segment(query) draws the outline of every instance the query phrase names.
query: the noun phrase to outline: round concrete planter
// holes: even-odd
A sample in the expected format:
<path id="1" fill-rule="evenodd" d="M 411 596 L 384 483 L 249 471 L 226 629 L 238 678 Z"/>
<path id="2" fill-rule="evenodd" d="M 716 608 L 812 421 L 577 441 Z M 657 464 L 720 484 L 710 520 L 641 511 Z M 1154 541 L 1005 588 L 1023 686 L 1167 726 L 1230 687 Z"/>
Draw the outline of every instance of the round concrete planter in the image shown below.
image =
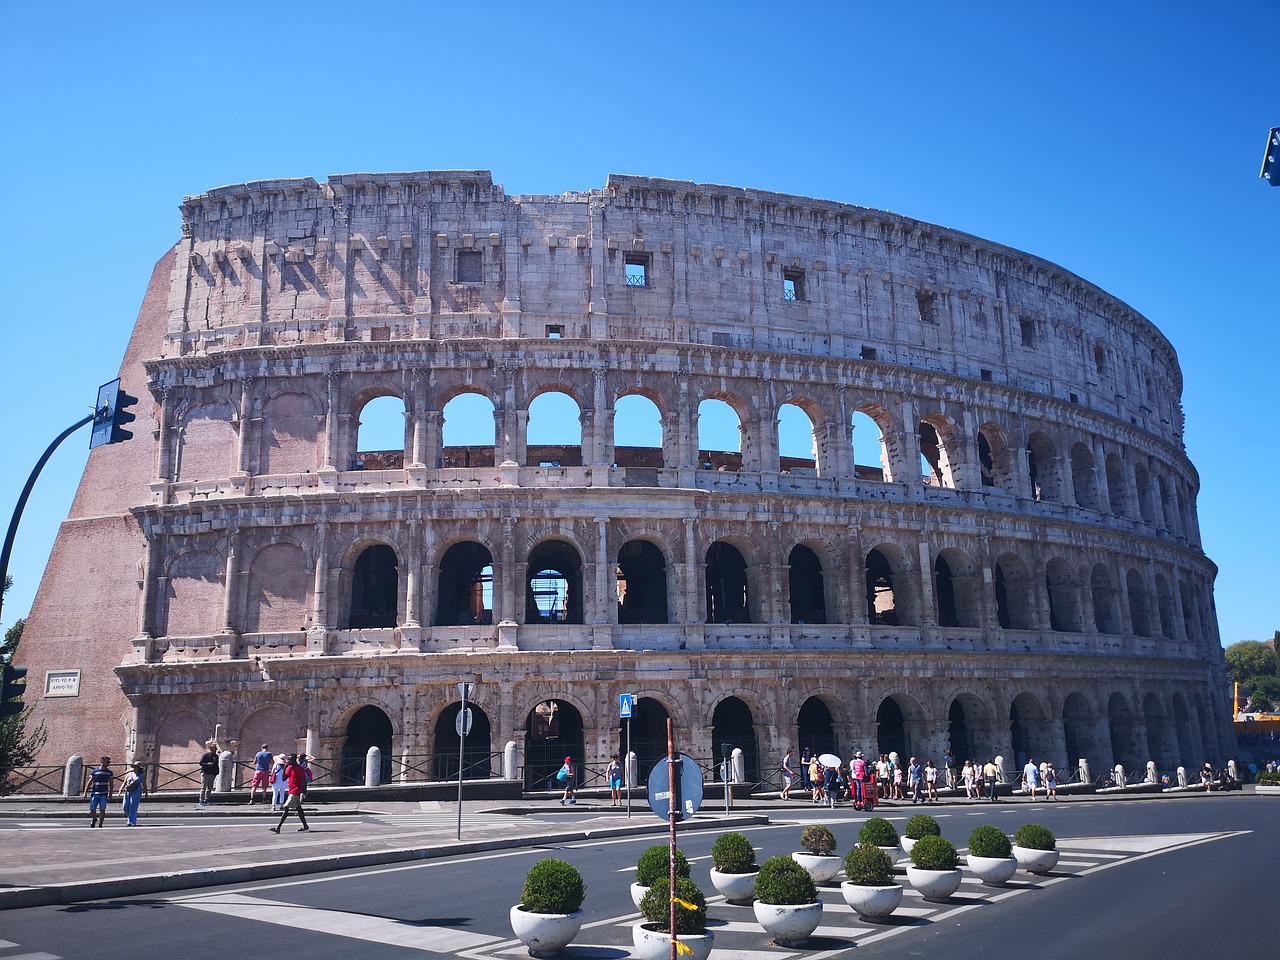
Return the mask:
<path id="1" fill-rule="evenodd" d="M 635 956 L 643 960 L 668 960 L 670 953 L 670 934 L 654 929 L 658 924 L 642 923 L 632 926 Z M 713 933 L 707 932 L 703 934 L 678 934 L 678 941 L 689 948 L 692 954 L 692 960 L 707 960 L 713 946 Z"/>
<path id="2" fill-rule="evenodd" d="M 630 887 L 631 896 L 637 910 L 640 909 L 641 902 L 644 896 L 648 891 L 650 887 L 631 882 Z"/>
<path id="3" fill-rule="evenodd" d="M 755 881 L 758 871 L 749 873 L 723 873 L 713 868 L 710 871 L 711 881 L 718 894 L 723 895 L 730 904 L 745 905 L 751 903 L 755 896 Z"/>
<path id="4" fill-rule="evenodd" d="M 912 849 L 917 841 L 916 838 L 912 838 L 905 836 L 900 836 L 900 845 L 904 854 L 908 856 L 910 855 Z"/>
<path id="5" fill-rule="evenodd" d="M 538 914 L 525 911 L 521 905 L 514 905 L 510 911 L 510 921 L 514 934 L 527 948 L 531 956 L 538 958 L 557 956 L 579 934 L 584 918 L 582 909 L 570 914 Z"/>
<path id="6" fill-rule="evenodd" d="M 1001 886 L 1007 883 L 1014 875 L 1018 868 L 1018 863 L 1012 856 L 1003 858 L 978 857 L 971 854 L 966 857 L 969 870 L 985 885 L 992 886 Z"/>
<path id="7" fill-rule="evenodd" d="M 928 902 L 946 902 L 959 889 L 962 879 L 962 872 L 959 868 L 952 870 L 927 870 L 909 865 L 906 870 L 908 882 Z"/>
<path id="8" fill-rule="evenodd" d="M 1057 850 L 1040 850 L 1013 845 L 1013 853 L 1018 868 L 1037 875 L 1047 874 L 1057 865 L 1060 855 Z"/>
<path id="9" fill-rule="evenodd" d="M 892 862 L 896 863 L 901 854 L 901 849 L 900 845 L 896 845 L 892 846 L 880 846 L 879 849 L 885 852 L 890 858 Z"/>
<path id="10" fill-rule="evenodd" d="M 793 852 L 790 857 L 805 869 L 815 884 L 825 884 L 834 878 L 840 871 L 842 867 L 841 857 L 810 854 L 806 852 Z"/>
<path id="11" fill-rule="evenodd" d="M 822 916 L 822 902 L 800 905 L 781 905 L 765 904 L 758 900 L 752 904 L 757 921 L 779 947 L 802 947 L 820 923 Z"/>
<path id="12" fill-rule="evenodd" d="M 898 884 L 886 886 L 864 886 L 845 881 L 840 886 L 842 895 L 846 903 L 853 908 L 861 919 L 873 922 L 877 922 L 889 917 L 900 904 L 903 896 L 903 887 Z"/>

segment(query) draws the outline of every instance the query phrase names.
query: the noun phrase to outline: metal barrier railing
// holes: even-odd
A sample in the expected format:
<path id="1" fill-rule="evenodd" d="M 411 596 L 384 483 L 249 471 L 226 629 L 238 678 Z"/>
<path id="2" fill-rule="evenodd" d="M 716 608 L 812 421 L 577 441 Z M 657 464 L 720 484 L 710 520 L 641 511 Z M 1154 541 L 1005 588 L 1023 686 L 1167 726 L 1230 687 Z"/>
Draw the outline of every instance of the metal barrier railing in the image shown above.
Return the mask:
<path id="1" fill-rule="evenodd" d="M 65 766 L 37 765 L 0 769 L 0 795 L 11 795 L 16 794 L 36 796 L 41 795 L 62 795 Z"/>

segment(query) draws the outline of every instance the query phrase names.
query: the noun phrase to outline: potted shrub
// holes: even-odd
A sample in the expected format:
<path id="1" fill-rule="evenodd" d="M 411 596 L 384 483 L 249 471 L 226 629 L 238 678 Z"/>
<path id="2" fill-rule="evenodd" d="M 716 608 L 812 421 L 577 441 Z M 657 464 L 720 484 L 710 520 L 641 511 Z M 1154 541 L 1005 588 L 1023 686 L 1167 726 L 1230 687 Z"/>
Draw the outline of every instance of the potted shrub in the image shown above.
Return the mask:
<path id="1" fill-rule="evenodd" d="M 584 920 L 581 905 L 586 892 L 580 872 L 567 862 L 552 858 L 546 858 L 534 864 L 527 874 L 521 902 L 510 909 L 510 920 L 513 931 L 533 957 L 554 957 L 578 935 Z"/>
<path id="2" fill-rule="evenodd" d="M 1031 873 L 1041 875 L 1050 872 L 1057 864 L 1060 856 L 1056 848 L 1056 839 L 1051 831 L 1039 824 L 1026 824 L 1019 828 L 1014 835 L 1012 852 L 1018 867 Z"/>
<path id="3" fill-rule="evenodd" d="M 941 836 L 941 829 L 937 820 L 928 815 L 916 814 L 910 818 L 904 828 L 901 841 L 902 848 L 905 853 L 910 854 L 916 841 L 925 836 Z"/>
<path id="4" fill-rule="evenodd" d="M 821 922 L 822 908 L 814 882 L 807 871 L 792 859 L 778 856 L 769 858 L 761 867 L 756 879 L 756 900 L 753 907 L 757 921 L 779 946 L 800 948 Z"/>
<path id="5" fill-rule="evenodd" d="M 913 864 L 907 867 L 907 881 L 929 902 L 946 902 L 958 889 L 962 880 L 958 854 L 953 844 L 939 835 L 928 834 L 918 838 L 911 851 L 910 857 Z"/>
<path id="6" fill-rule="evenodd" d="M 850 850 L 845 858 L 844 867 L 848 879 L 841 884 L 842 896 L 862 919 L 875 922 L 885 919 L 900 905 L 903 894 L 903 886 L 894 882 L 892 877 L 893 859 L 882 847 L 868 842 L 861 842 Z"/>
<path id="7" fill-rule="evenodd" d="M 870 844 L 880 848 L 895 861 L 899 850 L 899 836 L 896 829 L 890 821 L 881 817 L 873 817 L 865 821 L 859 831 L 857 840 L 859 844 Z"/>
<path id="8" fill-rule="evenodd" d="M 731 832 L 720 835 L 714 842 L 711 851 L 713 866 L 710 872 L 711 881 L 717 892 L 733 904 L 749 904 L 755 897 L 755 881 L 759 868 L 756 862 L 755 851 L 749 839 L 743 833 Z"/>
<path id="9" fill-rule="evenodd" d="M 633 942 L 637 956 L 644 960 L 666 960 L 670 954 L 670 906 L 672 902 L 668 877 L 662 877 L 654 880 L 641 902 L 640 908 L 646 920 L 633 926 Z M 706 906 L 704 894 L 691 879 L 677 876 L 675 898 L 676 924 L 675 939 L 689 948 L 693 960 L 706 960 L 713 946 L 713 934 L 706 931 Z"/>
<path id="10" fill-rule="evenodd" d="M 835 856 L 836 842 L 834 835 L 826 825 L 814 824 L 804 829 L 801 835 L 801 844 L 804 848 L 804 852 L 794 852 L 791 858 L 805 869 L 816 884 L 826 883 L 835 877 L 841 865 L 839 856 Z"/>
<path id="11" fill-rule="evenodd" d="M 651 846 L 645 849 L 638 859 L 635 880 L 631 886 L 632 899 L 638 909 L 648 887 L 659 878 L 669 881 L 670 871 L 670 845 L 665 843 Z M 690 874 L 690 865 L 684 853 L 677 848 L 676 853 L 676 876 L 688 878 Z"/>
<path id="12" fill-rule="evenodd" d="M 1008 837 L 997 827 L 988 824 L 978 826 L 971 832 L 968 843 L 967 866 L 985 885 L 1000 886 L 1008 882 L 1017 870 L 1017 861 L 1013 858 Z"/>

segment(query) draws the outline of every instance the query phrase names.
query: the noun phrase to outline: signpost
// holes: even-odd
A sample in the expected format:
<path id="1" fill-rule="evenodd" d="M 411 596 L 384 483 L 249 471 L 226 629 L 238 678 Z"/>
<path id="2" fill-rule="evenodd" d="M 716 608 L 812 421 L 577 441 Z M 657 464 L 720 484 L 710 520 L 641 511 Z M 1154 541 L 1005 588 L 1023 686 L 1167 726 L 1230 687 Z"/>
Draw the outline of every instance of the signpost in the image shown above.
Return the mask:
<path id="1" fill-rule="evenodd" d="M 463 802 L 463 775 L 465 760 L 465 737 L 470 732 L 472 724 L 472 712 L 467 706 L 468 697 L 473 696 L 476 684 L 472 682 L 463 681 L 456 684 L 461 700 L 461 704 L 455 726 L 460 739 L 459 752 L 457 829 L 456 838 L 461 839 L 462 808 Z"/>
<path id="2" fill-rule="evenodd" d="M 631 742 L 630 731 L 630 725 L 634 702 L 634 694 L 619 694 L 619 716 L 626 721 L 625 730 L 625 746 L 623 758 L 623 777 L 626 799 L 626 815 L 629 820 L 631 814 L 631 787 L 630 776 L 631 767 L 630 758 L 631 754 L 630 747 Z"/>
<path id="3" fill-rule="evenodd" d="M 696 813 L 703 799 L 703 786 L 701 770 L 692 758 L 675 752 L 672 720 L 667 718 L 668 763 L 656 765 L 650 773 L 648 781 L 648 797 L 651 808 L 660 818 L 669 820 L 669 859 L 670 867 L 669 890 L 673 891 L 670 908 L 669 927 L 671 934 L 670 960 L 676 960 L 676 900 L 674 893 L 676 886 L 676 825 L 678 821 L 691 817 Z"/>

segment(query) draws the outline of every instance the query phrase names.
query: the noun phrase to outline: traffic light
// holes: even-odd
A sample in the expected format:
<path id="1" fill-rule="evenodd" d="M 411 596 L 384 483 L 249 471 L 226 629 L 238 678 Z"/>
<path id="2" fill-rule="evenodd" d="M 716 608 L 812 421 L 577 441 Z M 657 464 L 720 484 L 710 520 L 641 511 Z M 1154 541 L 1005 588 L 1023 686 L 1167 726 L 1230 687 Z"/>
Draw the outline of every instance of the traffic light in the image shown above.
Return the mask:
<path id="1" fill-rule="evenodd" d="M 116 443 L 132 438 L 133 434 L 131 430 L 125 430 L 122 425 L 134 422 L 136 414 L 127 409 L 138 402 L 138 398 L 128 394 L 121 389 L 118 393 L 112 425 L 111 437 L 108 443 Z"/>
<path id="2" fill-rule="evenodd" d="M 2 681 L 0 681 L 0 719 L 18 715 L 24 710 L 22 699 L 26 689 L 26 675 L 29 668 L 16 666 L 5 662 L 0 668 L 2 672 Z"/>
<path id="3" fill-rule="evenodd" d="M 128 409 L 138 402 L 138 398 L 121 390 L 119 378 L 99 387 L 97 402 L 95 404 L 90 441 L 90 450 L 101 445 L 121 442 L 132 438 L 133 432 L 123 427 L 136 419 L 136 414 Z"/>

